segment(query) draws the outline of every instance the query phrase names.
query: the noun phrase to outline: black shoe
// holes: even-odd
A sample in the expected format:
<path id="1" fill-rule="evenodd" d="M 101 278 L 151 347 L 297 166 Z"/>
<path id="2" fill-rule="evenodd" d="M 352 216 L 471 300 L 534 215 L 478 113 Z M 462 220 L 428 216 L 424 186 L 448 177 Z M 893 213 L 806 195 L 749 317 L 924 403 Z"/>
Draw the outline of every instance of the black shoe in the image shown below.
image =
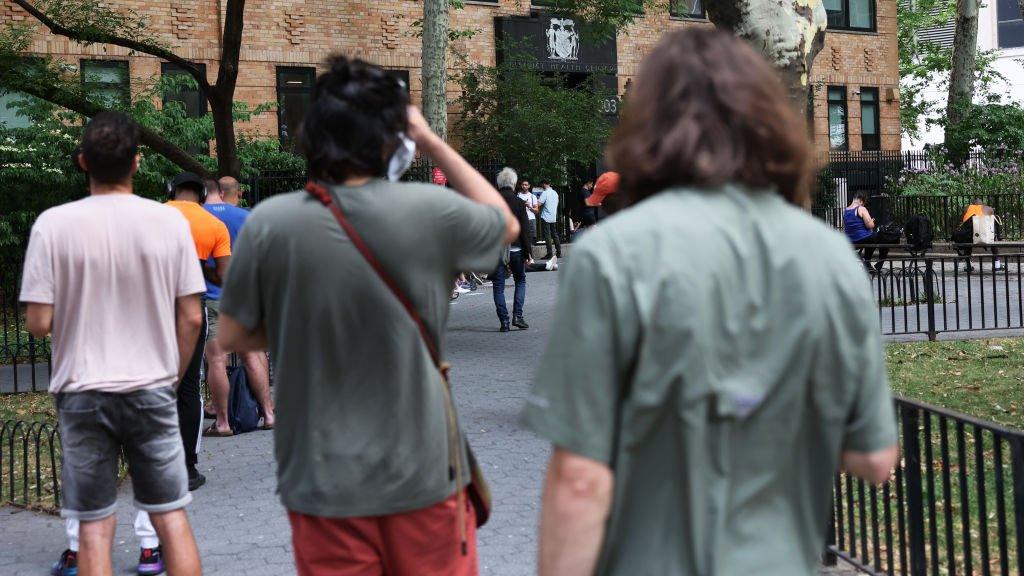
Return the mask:
<path id="1" fill-rule="evenodd" d="M 205 484 L 206 480 L 205 476 L 200 473 L 194 469 L 189 470 L 188 488 L 190 492 L 196 490 Z"/>
<path id="2" fill-rule="evenodd" d="M 51 576 L 77 576 L 78 572 L 77 561 L 77 553 L 67 549 L 62 554 L 60 558 L 51 568 Z"/>
<path id="3" fill-rule="evenodd" d="M 512 325 L 519 329 L 524 330 L 528 329 L 529 325 L 527 324 L 522 316 L 516 316 L 512 321 Z"/>
<path id="4" fill-rule="evenodd" d="M 505 333 L 506 332 L 510 332 L 511 328 L 508 322 L 502 322 L 500 328 L 499 327 L 499 332 Z"/>

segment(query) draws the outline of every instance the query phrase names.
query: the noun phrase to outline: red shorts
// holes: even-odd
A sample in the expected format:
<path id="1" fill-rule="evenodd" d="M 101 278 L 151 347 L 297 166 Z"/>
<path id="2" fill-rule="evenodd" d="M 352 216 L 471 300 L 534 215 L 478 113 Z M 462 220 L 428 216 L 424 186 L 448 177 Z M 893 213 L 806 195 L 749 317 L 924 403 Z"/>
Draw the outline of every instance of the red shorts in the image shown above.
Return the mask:
<path id="1" fill-rule="evenodd" d="M 475 518 L 470 502 L 466 497 L 466 535 L 469 554 L 462 555 L 457 518 L 457 497 L 453 495 L 445 501 L 425 509 L 385 516 L 346 518 L 326 518 L 289 511 L 297 570 L 300 576 L 372 576 L 377 575 L 400 576 L 474 576 L 478 575 Z"/>

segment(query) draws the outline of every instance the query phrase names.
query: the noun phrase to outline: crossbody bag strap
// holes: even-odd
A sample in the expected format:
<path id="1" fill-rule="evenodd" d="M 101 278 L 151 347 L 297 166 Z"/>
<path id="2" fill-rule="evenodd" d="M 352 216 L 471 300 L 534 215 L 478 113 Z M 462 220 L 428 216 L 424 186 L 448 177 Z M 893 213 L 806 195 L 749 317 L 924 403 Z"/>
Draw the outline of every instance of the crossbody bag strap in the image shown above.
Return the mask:
<path id="1" fill-rule="evenodd" d="M 394 279 L 390 276 L 362 238 L 341 210 L 328 190 L 323 186 L 311 181 L 306 184 L 306 191 L 318 200 L 331 211 L 339 224 L 351 240 L 356 248 L 400 303 L 417 326 L 422 338 L 435 365 L 439 369 L 443 369 L 443 364 L 440 357 L 438 349 L 426 325 L 412 303 L 398 286 Z"/>

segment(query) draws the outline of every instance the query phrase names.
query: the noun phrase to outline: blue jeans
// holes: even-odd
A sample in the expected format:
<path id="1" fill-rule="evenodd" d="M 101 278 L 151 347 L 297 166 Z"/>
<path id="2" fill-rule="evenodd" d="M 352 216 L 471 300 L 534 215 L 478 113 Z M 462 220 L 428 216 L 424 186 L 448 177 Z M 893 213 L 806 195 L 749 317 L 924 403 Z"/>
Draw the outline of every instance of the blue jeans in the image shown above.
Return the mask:
<path id="1" fill-rule="evenodd" d="M 493 275 L 492 285 L 494 300 L 499 321 L 503 324 L 510 322 L 505 296 L 505 283 L 510 271 L 515 281 L 513 312 L 514 317 L 523 316 L 526 294 L 525 254 L 521 251 L 510 253 L 510 259 L 509 266 L 499 265 Z"/>

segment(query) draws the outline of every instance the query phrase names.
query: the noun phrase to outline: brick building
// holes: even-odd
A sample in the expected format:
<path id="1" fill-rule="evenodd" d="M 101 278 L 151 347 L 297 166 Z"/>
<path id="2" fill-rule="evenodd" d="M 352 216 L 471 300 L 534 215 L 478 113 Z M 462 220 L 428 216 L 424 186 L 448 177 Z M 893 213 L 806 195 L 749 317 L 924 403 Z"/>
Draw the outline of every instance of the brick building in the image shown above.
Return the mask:
<path id="1" fill-rule="evenodd" d="M 236 98 L 254 104 L 279 102 L 279 110 L 267 112 L 242 129 L 288 140 L 307 102 L 317 68 L 332 51 L 362 57 L 390 69 L 407 79 L 414 100 L 420 99 L 420 43 L 412 23 L 423 15 L 421 3 L 415 0 L 249 0 Z M 830 24 L 825 46 L 813 69 L 815 132 L 817 149 L 899 149 L 900 141 L 896 22 L 896 0 L 826 0 Z M 538 0 L 531 6 L 522 0 L 468 1 L 463 9 L 452 12 L 452 28 L 477 32 L 474 36 L 456 41 L 455 49 L 466 54 L 471 62 L 493 64 L 498 56 L 495 44 L 496 29 L 512 30 L 535 44 L 547 70 L 579 74 L 602 73 L 620 95 L 638 70 L 639 63 L 664 31 L 682 27 L 708 25 L 698 0 L 674 0 L 671 9 L 651 9 L 605 46 L 594 48 L 578 38 L 572 20 L 555 22 Z M 148 28 L 188 59 L 204 62 L 211 81 L 216 78 L 221 24 L 225 2 L 221 0 L 118 0 L 117 5 L 144 15 Z M 172 65 L 116 47 L 103 45 L 82 46 L 40 30 L 31 51 L 58 55 L 77 68 L 88 87 L 110 98 L 123 98 L 129 91 L 137 94 L 161 74 L 176 73 Z M 9 0 L 1 0 L 0 22 L 32 19 Z M 172 96 L 185 101 L 191 113 L 202 113 L 206 105 L 197 94 L 180 93 Z M 0 104 L 0 122 L 18 123 L 14 113 Z M 453 101 L 457 85 L 448 86 Z M 7 93 L 0 100 L 15 98 Z"/>

